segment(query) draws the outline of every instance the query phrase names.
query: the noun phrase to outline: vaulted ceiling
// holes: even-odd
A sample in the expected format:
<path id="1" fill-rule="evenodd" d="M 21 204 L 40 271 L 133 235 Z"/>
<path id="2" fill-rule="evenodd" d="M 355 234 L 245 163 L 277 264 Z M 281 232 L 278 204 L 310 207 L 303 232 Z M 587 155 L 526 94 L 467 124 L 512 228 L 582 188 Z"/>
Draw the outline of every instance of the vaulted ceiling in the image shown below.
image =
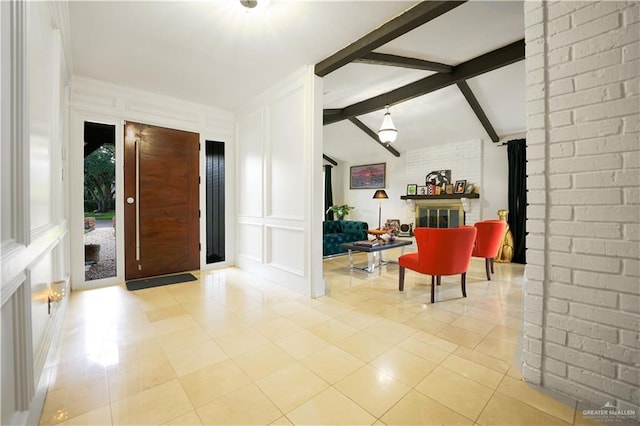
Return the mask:
<path id="1" fill-rule="evenodd" d="M 317 64 L 418 4 L 414 1 L 273 1 L 264 10 L 247 13 L 236 0 L 170 1 L 116 2 L 110 1 L 70 1 L 73 65 L 75 74 L 162 94 L 217 107 L 232 110 L 305 64 Z M 480 56 L 507 46 L 524 38 L 523 1 L 469 1 L 410 31 L 375 48 L 374 52 L 421 59 L 455 67 Z M 400 103 L 391 102 L 391 111 L 399 136 L 393 147 L 401 153 L 409 149 L 449 142 L 489 137 L 458 86 L 454 84 Z M 324 109 L 342 109 L 435 74 L 431 71 L 361 62 L 351 62 L 324 76 Z M 525 130 L 524 60 L 464 80 L 499 137 Z M 364 150 L 385 150 L 357 126 L 355 120 L 376 132 L 382 120 L 383 109 L 365 112 L 324 126 L 324 152 L 340 160 L 360 157 Z"/>

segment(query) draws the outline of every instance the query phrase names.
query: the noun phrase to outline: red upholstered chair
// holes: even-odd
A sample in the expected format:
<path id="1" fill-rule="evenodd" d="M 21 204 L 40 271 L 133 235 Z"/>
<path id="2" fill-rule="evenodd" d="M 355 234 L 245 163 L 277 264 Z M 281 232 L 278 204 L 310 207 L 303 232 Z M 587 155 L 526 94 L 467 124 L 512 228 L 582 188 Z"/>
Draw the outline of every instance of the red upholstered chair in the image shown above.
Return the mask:
<path id="1" fill-rule="evenodd" d="M 400 256 L 398 260 L 399 268 L 399 290 L 403 292 L 404 286 L 405 268 L 424 274 L 431 275 L 431 303 L 434 303 L 435 295 L 435 280 L 440 286 L 441 276 L 461 274 L 461 287 L 463 296 L 466 297 L 466 274 L 471 258 L 477 231 L 475 227 L 469 226 L 442 229 L 434 228 L 415 228 L 414 233 L 418 248 L 417 253 L 411 253 Z"/>
<path id="2" fill-rule="evenodd" d="M 506 222 L 499 220 L 487 220 L 474 223 L 474 225 L 477 229 L 476 243 L 472 255 L 474 257 L 485 258 L 485 266 L 487 279 L 491 281 L 491 275 L 494 271 L 494 259 L 498 252 L 503 240 L 506 228 Z"/>

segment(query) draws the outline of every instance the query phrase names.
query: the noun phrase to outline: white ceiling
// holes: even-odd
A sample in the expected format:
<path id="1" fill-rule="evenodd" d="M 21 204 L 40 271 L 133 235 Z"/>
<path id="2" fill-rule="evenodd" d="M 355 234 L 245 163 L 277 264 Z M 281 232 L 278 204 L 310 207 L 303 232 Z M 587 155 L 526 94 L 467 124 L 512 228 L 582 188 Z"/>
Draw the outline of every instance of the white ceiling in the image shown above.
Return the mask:
<path id="1" fill-rule="evenodd" d="M 74 74 L 163 94 L 224 109 L 233 110 L 303 65 L 316 63 L 373 30 L 417 3 L 401 1 L 273 1 L 265 10 L 247 13 L 236 0 L 211 0 L 207 1 L 154 1 L 132 2 L 97 1 L 70 1 L 70 10 Z M 408 56 L 455 65 L 524 38 L 523 1 L 471 1 L 379 48 L 377 52 Z M 400 136 L 394 145 L 401 153 L 420 146 L 488 137 L 457 87 L 452 86 L 391 107 L 391 112 Z M 524 61 L 473 78 L 468 83 L 499 136 L 523 132 L 525 128 Z M 339 108 L 393 89 L 431 74 L 430 72 L 365 64 L 349 64 L 324 78 L 324 107 Z M 349 121 L 325 126 L 324 152 L 340 161 L 356 158 L 365 150 L 384 150 Z M 381 125 L 383 110 L 357 117 L 375 131 Z"/>

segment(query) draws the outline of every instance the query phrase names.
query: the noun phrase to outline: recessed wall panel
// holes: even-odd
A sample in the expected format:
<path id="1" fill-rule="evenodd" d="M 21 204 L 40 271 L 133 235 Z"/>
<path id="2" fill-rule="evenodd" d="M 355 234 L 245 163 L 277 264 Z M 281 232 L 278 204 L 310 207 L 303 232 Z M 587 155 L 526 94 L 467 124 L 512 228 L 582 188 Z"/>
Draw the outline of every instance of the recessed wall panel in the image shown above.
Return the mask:
<path id="1" fill-rule="evenodd" d="M 303 219 L 304 213 L 304 196 L 306 185 L 305 159 L 304 116 L 304 93 L 302 87 L 299 87 L 280 98 L 269 106 L 269 144 L 271 154 L 269 158 L 269 184 L 270 210 L 267 214 L 271 216 Z"/>
<path id="2" fill-rule="evenodd" d="M 262 225 L 258 224 L 252 224 L 240 223 L 237 225 L 238 233 L 237 246 L 239 255 L 244 256 L 260 262 L 262 261 L 263 245 L 263 240 Z"/>
<path id="3" fill-rule="evenodd" d="M 304 276 L 304 245 L 304 230 L 284 227 L 276 227 L 270 226 L 267 231 L 268 239 L 267 243 L 268 247 L 268 263 L 277 268 L 303 276 Z"/>
<path id="4" fill-rule="evenodd" d="M 243 216 L 262 217 L 263 193 L 263 125 L 262 114 L 258 111 L 244 115 L 240 118 L 238 124 L 238 183 L 239 193 L 237 194 L 238 204 L 238 215 Z"/>

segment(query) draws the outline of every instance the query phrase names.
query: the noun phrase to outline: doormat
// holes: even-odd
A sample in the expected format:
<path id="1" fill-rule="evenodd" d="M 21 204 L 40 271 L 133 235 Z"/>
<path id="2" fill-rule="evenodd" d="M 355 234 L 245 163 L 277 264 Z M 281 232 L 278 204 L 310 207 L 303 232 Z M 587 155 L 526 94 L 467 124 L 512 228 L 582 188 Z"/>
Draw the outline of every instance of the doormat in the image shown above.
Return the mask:
<path id="1" fill-rule="evenodd" d="M 193 275 L 189 273 L 183 273 L 185 274 L 170 275 L 151 278 L 132 280 L 126 282 L 126 286 L 129 291 L 133 291 L 143 289 L 184 282 L 194 281 L 198 279 Z"/>

